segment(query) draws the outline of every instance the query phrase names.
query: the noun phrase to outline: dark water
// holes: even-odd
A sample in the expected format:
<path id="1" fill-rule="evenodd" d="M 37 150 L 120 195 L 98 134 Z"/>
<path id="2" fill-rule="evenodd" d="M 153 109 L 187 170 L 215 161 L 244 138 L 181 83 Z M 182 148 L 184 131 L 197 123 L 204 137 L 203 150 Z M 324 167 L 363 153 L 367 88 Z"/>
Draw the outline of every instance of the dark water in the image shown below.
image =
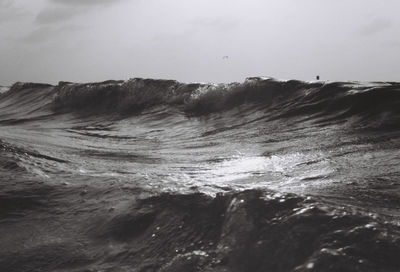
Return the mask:
<path id="1" fill-rule="evenodd" d="M 250 77 L 243 83 L 213 85 L 196 83 L 187 84 L 166 80 L 138 79 L 87 84 L 61 83 L 55 86 L 45 84 L 17 83 L 0 94 L 0 271 L 400 271 L 400 83 L 317 82 L 283 81 Z"/>

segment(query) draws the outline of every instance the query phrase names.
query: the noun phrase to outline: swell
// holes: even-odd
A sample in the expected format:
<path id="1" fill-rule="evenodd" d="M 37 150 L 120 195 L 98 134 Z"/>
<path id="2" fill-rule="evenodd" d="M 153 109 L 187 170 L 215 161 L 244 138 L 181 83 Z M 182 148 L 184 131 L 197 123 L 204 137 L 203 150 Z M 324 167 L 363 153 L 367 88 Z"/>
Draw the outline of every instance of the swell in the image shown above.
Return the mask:
<path id="1" fill-rule="evenodd" d="M 56 157 L 43 154 L 33 148 L 23 147 L 11 144 L 1 139 L 0 140 L 0 171 L 2 175 L 0 178 L 0 182 L 3 179 L 9 179 L 13 181 L 17 184 L 22 179 L 28 178 L 29 179 L 33 176 L 37 175 L 39 176 L 45 172 L 42 172 L 48 170 L 43 170 L 38 167 L 37 164 L 41 165 L 41 162 L 50 162 L 54 163 L 65 164 L 70 163 L 67 161 Z"/>
<path id="2" fill-rule="evenodd" d="M 138 114 L 144 110 L 157 106 L 173 107 L 190 116 L 199 116 L 214 113 L 220 113 L 239 108 L 251 111 L 258 109 L 265 111 L 265 117 L 271 119 L 306 117 L 322 123 L 327 123 L 340 120 L 356 122 L 361 125 L 376 128 L 398 128 L 400 117 L 400 83 L 372 83 L 366 84 L 346 82 L 339 82 L 327 83 L 319 82 L 309 83 L 295 80 L 279 81 L 269 78 L 247 78 L 243 83 L 215 84 L 193 83 L 182 83 L 172 80 L 163 80 L 135 78 L 125 81 L 108 81 L 97 83 L 86 83 L 82 84 L 61 82 L 56 86 L 37 84 L 15 84 L 10 90 L 0 96 L 0 103 L 6 103 L 10 108 L 13 102 L 23 108 L 40 110 L 49 106 L 54 113 L 72 112 L 86 115 L 101 114 L 123 116 Z M 37 103 L 33 108 L 31 103 Z"/>
<path id="3" fill-rule="evenodd" d="M 18 173 L 25 172 L 24 168 L 20 166 L 18 158 L 18 156 L 22 156 L 27 153 L 23 150 L 15 146 L 9 144 L 1 139 L 0 140 L 0 169 L 4 177 L 7 172 L 15 173 L 16 172 Z"/>
<path id="4" fill-rule="evenodd" d="M 0 238 L 4 248 L 12 249 L 2 254 L 0 265 L 1 271 L 123 271 L 229 271 L 398 271 L 400 267 L 398 253 L 400 249 L 399 228 L 391 219 L 344 207 L 335 207 L 315 199 L 305 198 L 291 194 L 280 194 L 270 191 L 251 190 L 237 193 L 221 194 L 214 198 L 201 194 L 164 194 L 150 197 L 133 195 L 124 198 L 124 205 L 115 204 L 121 201 L 121 192 L 88 188 L 88 193 L 83 195 L 78 193 L 81 188 L 45 188 L 40 190 L 18 191 L 14 195 L 30 196 L 12 210 L 4 209 L 7 216 L 15 210 L 28 212 L 32 215 L 19 218 L 26 223 L 36 219 L 35 226 L 27 233 L 34 236 L 21 246 L 17 236 Z M 33 215 L 45 207 L 48 215 L 45 220 L 38 220 Z M 93 209 L 91 202 L 103 194 L 103 200 Z M 6 204 L 15 202 L 15 198 L 11 199 L 5 196 L 0 198 Z M 71 218 L 81 223 L 73 229 L 69 226 Z M 11 224 L 3 229 L 22 228 L 22 224 L 15 226 Z M 57 239 L 49 239 L 56 235 Z"/>
<path id="5" fill-rule="evenodd" d="M 49 84 L 33 83 L 26 83 L 16 82 L 9 90 L 4 93 L 0 93 L 0 123 L 5 124 L 18 124 L 22 122 L 43 118 L 46 115 L 53 114 L 50 111 L 50 104 L 53 102 L 54 90 L 53 86 Z"/>
<path id="6" fill-rule="evenodd" d="M 54 111 L 63 110 L 71 110 L 94 113 L 104 112 L 113 113 L 127 113 L 138 112 L 153 106 L 165 105 L 177 107 L 184 112 L 191 115 L 201 115 L 216 112 L 226 111 L 244 104 L 253 104 L 267 106 L 279 99 L 284 95 L 305 86 L 311 87 L 315 85 L 297 81 L 280 82 L 272 79 L 248 78 L 244 83 L 215 84 L 193 83 L 188 84 L 170 80 L 161 80 L 136 78 L 125 81 L 110 81 L 88 84 L 63 84 L 55 87 L 57 94 L 53 102 Z"/>

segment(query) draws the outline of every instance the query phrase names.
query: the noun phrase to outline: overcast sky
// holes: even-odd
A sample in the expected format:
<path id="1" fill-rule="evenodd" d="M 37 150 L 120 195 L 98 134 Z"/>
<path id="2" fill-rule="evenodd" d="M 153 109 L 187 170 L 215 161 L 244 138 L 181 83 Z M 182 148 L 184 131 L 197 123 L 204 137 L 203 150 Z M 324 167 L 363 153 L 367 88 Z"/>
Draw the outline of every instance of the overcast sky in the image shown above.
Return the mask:
<path id="1" fill-rule="evenodd" d="M 282 79 L 313 80 L 318 73 L 323 80 L 359 80 L 363 81 L 384 80 L 400 81 L 400 1 L 396 0 L 0 0 L 0 85 L 8 85 L 18 81 L 27 81 L 55 83 L 61 80 L 80 82 L 99 81 L 109 79 L 126 79 L 132 77 L 168 78 L 183 81 L 218 82 L 241 81 L 248 76 L 270 76 Z"/>

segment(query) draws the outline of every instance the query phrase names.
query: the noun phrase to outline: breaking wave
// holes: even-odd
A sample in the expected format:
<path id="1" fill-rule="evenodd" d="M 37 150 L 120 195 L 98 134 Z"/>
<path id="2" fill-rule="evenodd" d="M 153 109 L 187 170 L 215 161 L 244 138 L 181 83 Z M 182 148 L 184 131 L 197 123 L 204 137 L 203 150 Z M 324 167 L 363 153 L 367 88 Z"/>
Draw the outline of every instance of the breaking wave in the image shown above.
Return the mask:
<path id="1" fill-rule="evenodd" d="M 249 110 L 264 109 L 266 118 L 275 119 L 307 116 L 320 122 L 352 119 L 364 125 L 375 127 L 384 127 L 389 128 L 397 125 L 400 117 L 400 84 L 387 82 L 363 84 L 359 83 L 342 83 L 338 82 L 328 83 L 318 82 L 310 83 L 293 80 L 287 81 L 279 81 L 269 78 L 247 78 L 243 83 L 215 84 L 192 83 L 188 84 L 170 80 L 161 80 L 136 78 L 125 81 L 107 81 L 99 83 L 89 83 L 81 84 L 61 82 L 56 86 L 52 86 L 45 84 L 17 83 L 6 93 L 1 96 L 1 101 L 11 98 L 21 104 L 30 102 L 29 107 L 36 109 L 43 105 L 32 105 L 32 101 L 47 101 L 54 112 L 75 112 L 88 115 L 93 114 L 105 114 L 124 115 L 135 114 L 155 106 L 166 106 L 175 108 L 188 115 L 196 116 L 222 112 L 239 108 L 245 108 Z M 45 99 L 51 96 L 51 101 Z"/>

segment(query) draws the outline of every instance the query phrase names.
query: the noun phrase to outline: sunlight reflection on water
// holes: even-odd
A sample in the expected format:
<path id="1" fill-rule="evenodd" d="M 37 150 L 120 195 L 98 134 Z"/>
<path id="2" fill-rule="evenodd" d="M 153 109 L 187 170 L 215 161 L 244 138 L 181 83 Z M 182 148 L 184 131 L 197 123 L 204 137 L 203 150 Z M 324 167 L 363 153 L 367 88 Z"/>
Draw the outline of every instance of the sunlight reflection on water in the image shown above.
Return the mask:
<path id="1" fill-rule="evenodd" d="M 165 182 L 175 182 L 180 185 L 204 187 L 203 186 L 219 188 L 224 187 L 228 189 L 257 188 L 257 187 L 276 188 L 284 189 L 284 187 L 302 186 L 301 184 L 309 180 L 326 178 L 334 173 L 334 169 L 325 158 L 323 154 L 319 153 L 308 154 L 296 152 L 290 154 L 266 156 L 254 156 L 238 155 L 213 163 L 201 164 L 189 171 L 186 169 L 182 169 L 165 178 Z"/>

